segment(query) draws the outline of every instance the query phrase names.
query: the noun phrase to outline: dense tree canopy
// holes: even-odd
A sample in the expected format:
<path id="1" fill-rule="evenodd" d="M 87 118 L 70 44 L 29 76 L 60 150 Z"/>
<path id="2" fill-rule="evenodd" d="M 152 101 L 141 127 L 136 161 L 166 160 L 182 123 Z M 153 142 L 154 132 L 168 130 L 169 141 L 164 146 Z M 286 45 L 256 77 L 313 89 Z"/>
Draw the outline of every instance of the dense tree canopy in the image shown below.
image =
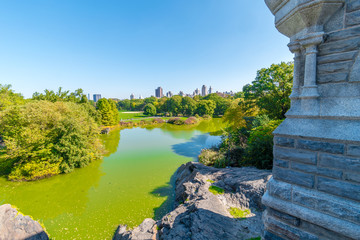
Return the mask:
<path id="1" fill-rule="evenodd" d="M 112 126 L 118 124 L 120 120 L 119 114 L 117 108 L 116 102 L 110 99 L 102 98 L 97 102 L 96 106 L 101 116 L 101 119 L 102 125 L 107 126 Z"/>
<path id="2" fill-rule="evenodd" d="M 99 127 L 95 119 L 90 115 L 89 105 L 85 104 L 78 104 L 67 102 L 31 101 L 24 105 L 11 107 L 4 111 L 0 112 L 0 133 L 7 147 L 1 150 L 0 159 L 0 169 L 2 175 L 6 174 L 10 180 L 30 180 L 42 178 L 61 173 L 69 172 L 76 168 L 85 166 L 95 159 L 100 158 L 101 149 L 101 145 L 98 140 Z"/>
<path id="3" fill-rule="evenodd" d="M 246 99 L 245 104 L 247 104 L 247 108 L 252 108 L 256 106 L 260 109 L 260 112 L 267 114 L 270 118 L 277 119 L 281 119 L 285 118 L 285 114 L 288 110 L 290 106 L 290 101 L 289 96 L 291 92 L 293 76 L 293 63 L 291 62 L 287 63 L 283 62 L 279 64 L 273 64 L 268 68 L 264 68 L 258 71 L 255 81 L 248 85 L 244 86 L 243 90 L 244 94 L 244 98 Z"/>
<path id="4" fill-rule="evenodd" d="M 11 85 L 1 85 L 0 83 L 0 111 L 4 110 L 9 107 L 15 105 L 20 105 L 25 103 L 25 101 L 22 95 L 18 93 L 16 93 L 11 89 Z"/>
<path id="5" fill-rule="evenodd" d="M 150 103 L 149 103 L 145 106 L 144 110 L 144 114 L 150 116 L 152 116 L 156 115 L 156 109 L 154 105 Z"/>

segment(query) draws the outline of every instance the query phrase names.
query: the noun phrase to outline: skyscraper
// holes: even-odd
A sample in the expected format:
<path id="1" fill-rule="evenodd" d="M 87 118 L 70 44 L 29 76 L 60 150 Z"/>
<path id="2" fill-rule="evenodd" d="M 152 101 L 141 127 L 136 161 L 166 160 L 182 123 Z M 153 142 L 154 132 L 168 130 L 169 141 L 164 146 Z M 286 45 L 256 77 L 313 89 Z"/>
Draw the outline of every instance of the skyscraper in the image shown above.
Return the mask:
<path id="1" fill-rule="evenodd" d="M 131 94 L 130 96 L 130 100 L 133 100 L 135 98 L 134 94 Z"/>
<path id="2" fill-rule="evenodd" d="M 194 92 L 194 96 L 199 95 L 200 95 L 200 91 L 197 87 L 196 90 Z"/>
<path id="3" fill-rule="evenodd" d="M 93 97 L 93 99 L 95 103 L 101 99 L 101 94 L 94 94 Z"/>
<path id="4" fill-rule="evenodd" d="M 173 95 L 171 91 L 170 91 L 168 92 L 167 92 L 166 96 L 169 98 L 171 98 Z"/>
<path id="5" fill-rule="evenodd" d="M 185 95 L 183 91 L 180 91 L 179 94 L 181 97 L 184 97 Z"/>
<path id="6" fill-rule="evenodd" d="M 158 87 L 155 91 L 155 96 L 158 98 L 162 98 L 164 96 L 163 93 L 163 89 L 160 87 Z"/>
<path id="7" fill-rule="evenodd" d="M 213 93 L 213 90 L 211 86 L 210 87 L 208 93 L 211 94 Z"/>
<path id="8" fill-rule="evenodd" d="M 207 95 L 207 88 L 204 84 L 202 87 L 202 95 L 203 97 Z"/>

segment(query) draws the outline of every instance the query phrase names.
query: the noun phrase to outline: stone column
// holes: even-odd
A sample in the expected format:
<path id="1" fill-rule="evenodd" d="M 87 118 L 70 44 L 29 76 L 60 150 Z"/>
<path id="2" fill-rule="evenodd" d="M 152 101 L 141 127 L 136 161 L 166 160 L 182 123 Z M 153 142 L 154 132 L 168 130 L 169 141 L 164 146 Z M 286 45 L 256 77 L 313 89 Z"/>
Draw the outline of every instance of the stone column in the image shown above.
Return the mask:
<path id="1" fill-rule="evenodd" d="M 277 29 L 292 40 L 288 47 L 295 54 L 294 85 L 291 96 L 292 106 L 285 119 L 274 132 L 274 147 L 273 178 L 268 182 L 267 190 L 262 199 L 262 203 L 267 207 L 263 215 L 264 229 L 263 240 L 297 240 L 301 239 L 322 240 L 360 240 L 360 86 L 359 82 L 360 50 L 360 8 L 359 0 L 264 0 L 275 16 L 275 24 Z M 298 43 L 302 47 L 300 53 Z"/>
<path id="2" fill-rule="evenodd" d="M 324 33 L 322 32 L 316 32 L 318 33 L 307 34 L 306 36 L 299 39 L 300 43 L 305 49 L 305 55 L 306 57 L 305 62 L 304 85 L 302 89 L 302 92 L 300 96 L 301 100 L 301 107 L 303 115 L 309 115 L 313 116 L 319 115 L 319 103 L 318 99 L 319 97 L 318 88 L 316 83 L 317 71 L 317 52 L 318 54 L 317 48 L 319 44 L 323 41 L 323 37 Z"/>
<path id="3" fill-rule="evenodd" d="M 297 42 L 289 42 L 288 46 L 291 52 L 294 53 L 294 66 L 293 81 L 293 85 L 292 92 L 290 96 L 291 102 L 291 106 L 290 110 L 286 113 L 286 116 L 296 115 L 299 111 L 301 107 L 300 98 L 301 87 L 300 84 L 301 63 L 301 45 Z"/>

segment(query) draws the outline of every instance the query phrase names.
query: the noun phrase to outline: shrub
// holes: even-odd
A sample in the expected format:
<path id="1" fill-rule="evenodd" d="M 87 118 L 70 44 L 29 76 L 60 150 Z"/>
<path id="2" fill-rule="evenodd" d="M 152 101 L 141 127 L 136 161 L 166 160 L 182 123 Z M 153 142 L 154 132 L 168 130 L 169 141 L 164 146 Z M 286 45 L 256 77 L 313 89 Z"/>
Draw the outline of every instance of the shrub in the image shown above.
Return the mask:
<path id="1" fill-rule="evenodd" d="M 199 118 L 201 117 L 197 114 L 195 114 L 196 119 L 197 118 Z"/>
<path id="2" fill-rule="evenodd" d="M 160 124 L 166 122 L 161 118 L 155 118 L 151 121 L 155 124 Z"/>
<path id="3" fill-rule="evenodd" d="M 200 163 L 201 163 L 207 166 L 213 166 L 218 160 L 223 158 L 224 156 L 217 151 L 213 149 L 203 149 L 198 157 Z"/>
<path id="4" fill-rule="evenodd" d="M 198 123 L 198 119 L 194 117 L 188 117 L 190 118 L 186 119 L 184 123 L 187 125 L 192 125 Z"/>
<path id="5" fill-rule="evenodd" d="M 211 116 L 206 114 L 201 117 L 206 120 L 212 119 L 211 118 Z"/>
<path id="6" fill-rule="evenodd" d="M 224 189 L 221 188 L 216 186 L 210 186 L 209 189 L 209 191 L 215 195 L 224 194 Z"/>
<path id="7" fill-rule="evenodd" d="M 250 135 L 248 141 L 248 147 L 246 148 L 246 152 L 244 162 L 245 165 L 249 165 L 254 166 L 261 169 L 271 169 L 273 161 L 273 137 L 272 133 L 278 126 L 283 120 L 272 120 L 268 124 L 251 129 Z"/>
<path id="8" fill-rule="evenodd" d="M 229 212 L 234 218 L 238 218 L 243 219 L 250 215 L 251 214 L 251 210 L 249 209 L 242 210 L 240 209 L 235 207 L 231 207 L 229 210 Z"/>
<path id="9" fill-rule="evenodd" d="M 181 119 L 176 117 L 177 118 L 170 118 L 168 121 L 168 123 L 176 125 L 182 125 L 186 122 L 185 121 Z"/>
<path id="10" fill-rule="evenodd" d="M 0 132 L 4 140 L 6 147 L 1 150 L 0 163 L 2 167 L 6 166 L 8 169 L 2 169 L 2 172 L 8 174 L 8 179 L 16 181 L 38 179 L 61 173 L 71 172 L 75 168 L 83 167 L 87 165 L 92 161 L 101 157 L 102 147 L 98 138 L 100 129 L 96 121 L 89 113 L 88 106 L 69 102 L 33 101 L 21 106 L 14 106 L 2 112 L 0 118 Z"/>
<path id="11" fill-rule="evenodd" d="M 150 104 L 145 105 L 144 110 L 144 114 L 149 116 L 153 116 L 156 115 L 157 111 L 156 112 L 156 108 L 153 104 L 149 103 Z"/>

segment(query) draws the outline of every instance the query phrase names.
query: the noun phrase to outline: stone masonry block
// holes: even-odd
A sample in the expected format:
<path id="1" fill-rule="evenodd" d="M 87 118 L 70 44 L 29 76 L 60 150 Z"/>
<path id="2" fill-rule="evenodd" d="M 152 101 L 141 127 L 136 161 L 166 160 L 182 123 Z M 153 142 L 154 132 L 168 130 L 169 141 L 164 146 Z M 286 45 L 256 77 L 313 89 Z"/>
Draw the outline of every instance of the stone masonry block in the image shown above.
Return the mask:
<path id="1" fill-rule="evenodd" d="M 327 42 L 320 45 L 319 48 L 319 56 L 323 56 L 325 55 L 338 53 L 343 52 L 355 51 L 358 50 L 360 41 L 360 38 L 358 37 L 356 38 L 352 38 L 344 40 L 338 41 Z"/>
<path id="2" fill-rule="evenodd" d="M 292 147 L 293 148 L 295 144 L 295 140 L 290 138 L 280 137 L 275 136 L 274 139 L 274 144 L 278 146 L 288 147 Z"/>
<path id="3" fill-rule="evenodd" d="M 347 12 L 355 11 L 356 10 L 360 10 L 360 1 L 356 0 L 350 0 L 347 4 Z"/>
<path id="4" fill-rule="evenodd" d="M 347 80 L 349 74 L 345 72 L 341 72 L 339 73 L 323 74 L 319 74 L 317 78 L 317 83 L 322 84 L 322 83 L 339 82 L 343 82 Z"/>
<path id="5" fill-rule="evenodd" d="M 332 41 L 336 41 L 345 39 L 352 38 L 358 36 L 360 36 L 360 25 L 358 28 L 357 26 L 355 27 L 350 28 L 343 30 L 334 32 L 327 35 L 326 40 L 328 42 Z M 345 51 L 344 52 L 345 54 Z"/>
<path id="6" fill-rule="evenodd" d="M 278 159 L 296 161 L 311 164 L 316 164 L 317 160 L 317 156 L 316 153 L 312 152 L 295 149 L 289 149 L 277 147 L 274 147 L 274 157 Z"/>
<path id="7" fill-rule="evenodd" d="M 345 236 L 335 232 L 328 229 L 323 228 L 314 224 L 304 221 L 302 221 L 302 228 L 306 229 L 308 232 L 315 233 L 320 238 L 318 239 L 335 240 L 353 240 L 353 238 L 349 238 Z"/>
<path id="8" fill-rule="evenodd" d="M 272 233 L 267 231 L 266 232 L 265 230 L 263 239 L 266 240 L 286 240 L 282 238 L 280 237 L 279 237 Z"/>
<path id="9" fill-rule="evenodd" d="M 327 214 L 346 220 L 358 223 L 360 223 L 360 205 L 358 204 L 351 203 L 348 201 L 335 196 L 313 190 L 306 189 L 295 186 L 293 188 L 292 199 L 294 203 L 323 212 L 323 213 Z"/>
<path id="10" fill-rule="evenodd" d="M 338 179 L 341 179 L 342 175 L 342 171 L 340 171 L 332 169 L 320 168 L 316 166 L 312 165 L 305 164 L 293 162 L 291 164 L 291 168 L 295 170 L 302 171 L 307 173 L 311 173 L 325 176 Z"/>
<path id="11" fill-rule="evenodd" d="M 356 184 L 352 184 L 347 182 L 343 182 L 336 180 L 331 179 L 322 177 L 318 177 L 317 189 L 334 195 L 344 197 L 358 201 L 360 201 L 360 185 Z"/>
<path id="12" fill-rule="evenodd" d="M 345 174 L 344 172 L 344 178 L 345 180 L 353 182 L 360 183 L 360 174 L 358 173 L 350 173 L 346 172 Z"/>
<path id="13" fill-rule="evenodd" d="M 353 61 L 358 51 L 352 51 L 350 52 L 346 52 L 342 53 L 334 54 L 318 57 L 317 60 L 319 64 L 331 63 L 347 61 Z M 359 32 L 360 30 L 360 26 L 358 30 Z"/>
<path id="14" fill-rule="evenodd" d="M 281 220 L 282 221 L 297 227 L 300 226 L 300 219 L 296 217 L 290 215 L 276 210 L 271 208 L 268 208 L 267 210 L 268 214 L 277 218 Z"/>
<path id="15" fill-rule="evenodd" d="M 360 25 L 360 10 L 356 10 L 358 11 L 351 12 L 346 14 L 346 18 L 345 23 L 347 27 L 356 25 Z"/>
<path id="16" fill-rule="evenodd" d="M 276 181 L 273 177 L 269 182 L 269 191 L 270 195 L 277 197 L 284 200 L 291 201 L 292 186 L 290 184 L 278 181 Z"/>
<path id="17" fill-rule="evenodd" d="M 291 170 L 274 167 L 273 170 L 273 175 L 276 180 L 281 180 L 290 183 L 310 188 L 314 188 L 314 175 L 309 174 L 301 172 L 293 171 Z"/>
<path id="18" fill-rule="evenodd" d="M 329 63 L 319 64 L 317 70 L 318 68 L 318 75 L 325 74 L 340 72 L 348 72 L 352 65 L 353 65 L 353 61 L 351 60 L 352 61 L 336 62 Z"/>
<path id="19" fill-rule="evenodd" d="M 333 168 L 347 170 L 351 171 L 358 172 L 360 173 L 360 159 L 358 158 L 352 158 L 345 156 L 338 156 L 326 154 L 320 154 L 319 166 Z"/>
<path id="20" fill-rule="evenodd" d="M 301 149 L 302 149 L 325 152 L 339 154 L 343 154 L 344 152 L 345 146 L 344 144 L 332 143 L 315 141 L 305 140 L 298 140 L 297 147 Z"/>
<path id="21" fill-rule="evenodd" d="M 349 145 L 347 149 L 347 155 L 351 156 L 360 157 L 360 146 L 358 145 Z"/>
<path id="22" fill-rule="evenodd" d="M 296 239 L 317 240 L 319 239 L 315 236 L 311 234 L 299 229 L 283 223 L 279 221 L 268 215 L 265 218 L 265 227 L 266 229 L 272 231 L 270 232 L 274 232 L 281 237 L 288 239 Z"/>
<path id="23" fill-rule="evenodd" d="M 284 168 L 288 168 L 289 166 L 289 161 L 286 161 L 278 159 L 274 159 L 273 161 L 275 166 L 283 167 Z"/>

